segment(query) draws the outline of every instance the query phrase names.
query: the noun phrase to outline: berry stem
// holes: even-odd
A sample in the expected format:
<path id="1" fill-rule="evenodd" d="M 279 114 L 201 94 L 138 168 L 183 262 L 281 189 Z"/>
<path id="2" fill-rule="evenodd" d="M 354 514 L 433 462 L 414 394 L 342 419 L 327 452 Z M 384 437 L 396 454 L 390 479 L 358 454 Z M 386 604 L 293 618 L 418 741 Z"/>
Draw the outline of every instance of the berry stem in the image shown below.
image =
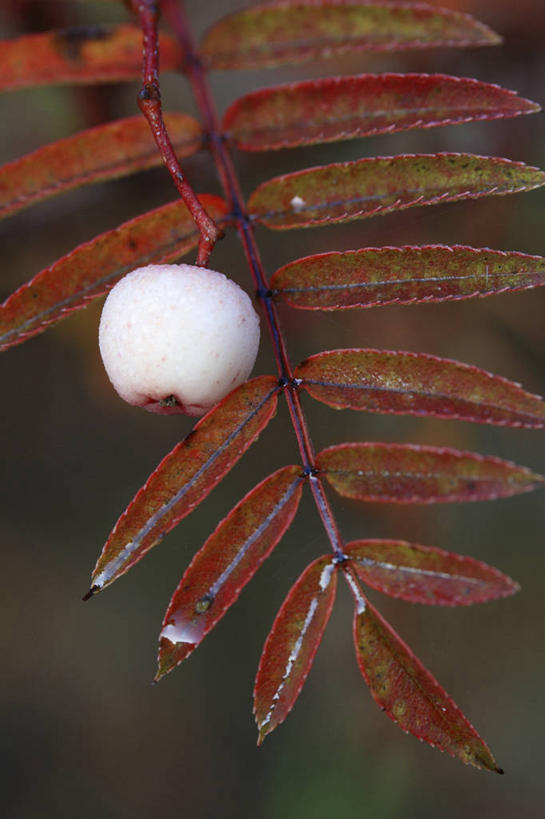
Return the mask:
<path id="1" fill-rule="evenodd" d="M 159 77 L 159 40 L 158 33 L 159 3 L 155 0 L 131 0 L 132 10 L 138 15 L 143 37 L 143 55 L 142 86 L 138 94 L 138 105 L 148 122 L 158 148 L 180 195 L 191 214 L 200 232 L 200 237 L 197 254 L 196 265 L 206 266 L 211 253 L 217 241 L 223 236 L 223 232 L 209 216 L 186 179 L 171 142 L 163 119 Z"/>

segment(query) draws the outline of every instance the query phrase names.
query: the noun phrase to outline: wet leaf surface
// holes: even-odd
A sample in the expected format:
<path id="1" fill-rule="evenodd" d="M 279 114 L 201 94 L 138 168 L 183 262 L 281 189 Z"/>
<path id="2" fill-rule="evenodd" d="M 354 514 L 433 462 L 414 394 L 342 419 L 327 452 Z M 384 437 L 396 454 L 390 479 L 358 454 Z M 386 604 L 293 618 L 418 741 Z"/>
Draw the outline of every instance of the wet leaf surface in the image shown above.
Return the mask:
<path id="1" fill-rule="evenodd" d="M 323 0 L 319 2 L 290 2 L 261 4 L 229 15 L 212 26 L 205 35 L 201 44 L 201 54 L 208 66 L 215 69 L 235 69 L 292 64 L 318 58 L 333 58 L 342 53 L 364 51 L 395 51 L 408 48 L 425 48 L 445 46 L 497 45 L 502 39 L 487 27 L 468 15 L 441 9 L 435 9 L 420 3 L 373 2 L 359 3 L 346 0 Z"/>
<path id="2" fill-rule="evenodd" d="M 473 558 L 456 554 L 433 547 L 393 540 L 358 540 L 347 544 L 344 551 L 359 578 L 368 585 L 388 595 L 414 603 L 449 606 L 467 605 L 484 602 L 511 595 L 519 590 L 518 584 L 499 570 Z"/>
<path id="3" fill-rule="evenodd" d="M 354 443 L 332 446 L 319 453 L 316 459 L 317 467 L 332 486 L 342 495 L 350 498 L 378 502 L 425 503 L 489 500 L 530 491 L 545 484 L 545 478 L 515 464 L 498 458 L 450 449 L 422 445 L 375 443 Z"/>
<path id="4" fill-rule="evenodd" d="M 405 731 L 460 760 L 475 767 L 501 773 L 489 749 L 459 708 L 393 629 L 372 605 L 359 594 L 356 599 L 353 631 L 358 665 L 375 701 L 388 716 Z"/>
<path id="5" fill-rule="evenodd" d="M 371 248 L 319 254 L 298 259 L 277 270 L 271 278 L 270 284 L 276 296 L 295 308 L 314 310 L 329 310 L 371 307 L 392 304 L 415 304 L 481 297 L 533 288 L 545 284 L 545 258 L 526 254 L 460 246 L 418 246 Z"/>
<path id="6" fill-rule="evenodd" d="M 263 183 L 252 193 L 248 202 L 248 210 L 254 219 L 272 229 L 288 229 L 349 221 L 388 213 L 413 207 L 528 191 L 545 184 L 545 173 L 541 170 L 502 158 L 477 156 L 473 154 L 452 154 L 442 153 L 369 158 L 308 169 L 277 177 Z"/>
<path id="7" fill-rule="evenodd" d="M 275 620 L 266 641 L 260 661 L 254 689 L 254 712 L 259 733 L 258 744 L 284 720 L 293 707 L 308 675 L 331 613 L 335 598 L 337 578 L 336 568 L 330 555 L 316 560 L 308 566 L 290 590 Z"/>
<path id="8" fill-rule="evenodd" d="M 0 168 L 0 218 L 10 215 L 35 203 L 83 185 L 120 177 L 161 164 L 162 160 L 155 143 L 148 124 L 142 116 L 135 116 L 98 126 L 43 147 Z M 178 157 L 186 157 L 198 151 L 201 145 L 202 135 L 200 125 L 194 118 L 184 114 L 166 113 L 164 119 Z"/>
<path id="9" fill-rule="evenodd" d="M 88 596 L 103 589 L 141 560 L 153 546 L 195 508 L 225 476 L 259 435 L 275 413 L 279 388 L 278 379 L 272 376 L 263 376 L 248 381 L 232 392 L 200 420 L 186 438 L 165 457 L 119 519 L 106 543 L 93 572 Z"/>
<path id="10" fill-rule="evenodd" d="M 86 307 L 93 299 L 103 295 L 124 275 L 141 265 L 174 261 L 198 245 L 199 233 L 189 212 L 181 199 L 140 216 L 79 246 L 23 285 L 0 306 L 0 351 L 16 345 L 41 332 L 76 310 Z M 220 197 L 203 195 L 199 199 L 212 217 L 221 221 L 226 215 L 227 205 Z"/>
<path id="11" fill-rule="evenodd" d="M 223 119 L 223 129 L 237 148 L 249 151 L 260 151 L 350 139 L 417 128 L 426 128 L 472 121 L 511 117 L 540 110 L 538 105 L 496 85 L 475 80 L 436 74 L 365 74 L 357 76 L 333 77 L 266 88 L 241 97 L 228 108 Z"/>
<path id="12" fill-rule="evenodd" d="M 323 352 L 309 358 L 295 369 L 294 376 L 302 381 L 301 387 L 315 398 L 337 409 L 347 408 L 373 412 L 433 416 L 517 427 L 542 428 L 545 424 L 545 404 L 541 398 L 526 392 L 516 383 L 466 364 L 421 353 L 360 349 L 347 349 Z"/>
<path id="13" fill-rule="evenodd" d="M 42 85 L 75 83 L 88 84 L 140 79 L 142 64 L 142 35 L 138 26 L 122 24 L 117 26 L 93 25 L 22 36 L 12 40 L 3 40 L 0 45 L 0 91 L 16 90 L 21 88 Z M 166 35 L 160 35 L 161 70 L 177 69 L 181 63 L 181 52 L 175 41 Z"/>
<path id="14" fill-rule="evenodd" d="M 193 651 L 237 599 L 242 590 L 279 542 L 295 516 L 299 504 L 304 479 L 299 466 L 287 466 L 272 474 L 246 495 L 243 499 L 220 524 L 192 560 L 170 602 L 164 619 L 160 637 L 157 680 L 169 672 Z"/>

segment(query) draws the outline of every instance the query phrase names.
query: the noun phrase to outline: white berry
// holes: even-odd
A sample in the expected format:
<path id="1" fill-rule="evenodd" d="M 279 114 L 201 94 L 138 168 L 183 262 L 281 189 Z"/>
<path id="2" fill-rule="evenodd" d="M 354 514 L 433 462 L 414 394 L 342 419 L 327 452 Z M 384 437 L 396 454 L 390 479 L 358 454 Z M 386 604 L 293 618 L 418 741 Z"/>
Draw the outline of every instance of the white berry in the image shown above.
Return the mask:
<path id="1" fill-rule="evenodd" d="M 186 264 L 148 265 L 134 270 L 116 284 L 105 301 L 99 328 L 99 346 L 105 369 L 115 389 L 125 401 L 151 411 L 166 414 L 178 412 L 196 416 L 203 414 L 247 378 L 253 368 L 259 345 L 259 319 L 247 294 L 235 283 L 219 272 Z"/>

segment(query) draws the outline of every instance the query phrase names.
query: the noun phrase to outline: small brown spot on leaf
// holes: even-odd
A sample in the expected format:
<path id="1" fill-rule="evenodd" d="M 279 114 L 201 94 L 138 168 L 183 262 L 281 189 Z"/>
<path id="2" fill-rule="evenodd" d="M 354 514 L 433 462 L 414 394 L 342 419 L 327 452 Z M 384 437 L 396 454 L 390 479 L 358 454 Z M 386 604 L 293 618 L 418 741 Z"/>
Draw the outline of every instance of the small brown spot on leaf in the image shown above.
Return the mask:
<path id="1" fill-rule="evenodd" d="M 213 601 L 213 597 L 206 595 L 196 602 L 195 607 L 195 612 L 199 614 L 205 613 L 210 607 Z"/>
<path id="2" fill-rule="evenodd" d="M 69 60 L 73 62 L 79 62 L 81 59 L 81 51 L 84 44 L 91 41 L 103 40 L 111 36 L 111 30 L 105 27 L 97 25 L 68 28 L 57 32 L 53 41 L 56 48 Z"/>

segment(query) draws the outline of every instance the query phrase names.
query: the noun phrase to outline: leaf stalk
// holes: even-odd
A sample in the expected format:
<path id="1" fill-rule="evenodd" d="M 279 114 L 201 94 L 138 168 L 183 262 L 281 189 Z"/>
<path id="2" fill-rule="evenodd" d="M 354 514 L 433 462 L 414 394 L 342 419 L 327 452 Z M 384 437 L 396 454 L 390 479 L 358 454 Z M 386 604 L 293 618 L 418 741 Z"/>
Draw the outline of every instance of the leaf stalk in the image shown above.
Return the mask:
<path id="1" fill-rule="evenodd" d="M 190 31 L 183 4 L 177 0 L 161 0 L 161 9 L 183 50 L 186 69 L 205 130 L 209 135 L 209 147 L 215 162 L 224 192 L 233 213 L 256 290 L 262 304 L 273 347 L 279 377 L 285 381 L 284 390 L 304 469 L 309 475 L 309 482 L 316 505 L 333 550 L 336 556 L 343 555 L 343 545 L 340 533 L 321 480 L 317 473 L 315 465 L 315 452 L 301 404 L 298 385 L 295 381 L 277 310 L 272 297 L 255 237 L 252 223 L 248 215 L 230 152 L 222 134 L 219 120 L 207 80 L 206 71 L 197 53 Z"/>
<path id="2" fill-rule="evenodd" d="M 143 58 L 142 87 L 138 94 L 138 106 L 146 118 L 164 162 L 180 195 L 191 214 L 200 232 L 200 238 L 197 253 L 196 265 L 206 266 L 215 244 L 224 235 L 223 231 L 206 212 L 186 178 L 175 152 L 163 119 L 159 77 L 159 40 L 158 33 L 159 3 L 154 0 L 131 0 L 134 13 L 138 15 L 143 37 Z"/>

